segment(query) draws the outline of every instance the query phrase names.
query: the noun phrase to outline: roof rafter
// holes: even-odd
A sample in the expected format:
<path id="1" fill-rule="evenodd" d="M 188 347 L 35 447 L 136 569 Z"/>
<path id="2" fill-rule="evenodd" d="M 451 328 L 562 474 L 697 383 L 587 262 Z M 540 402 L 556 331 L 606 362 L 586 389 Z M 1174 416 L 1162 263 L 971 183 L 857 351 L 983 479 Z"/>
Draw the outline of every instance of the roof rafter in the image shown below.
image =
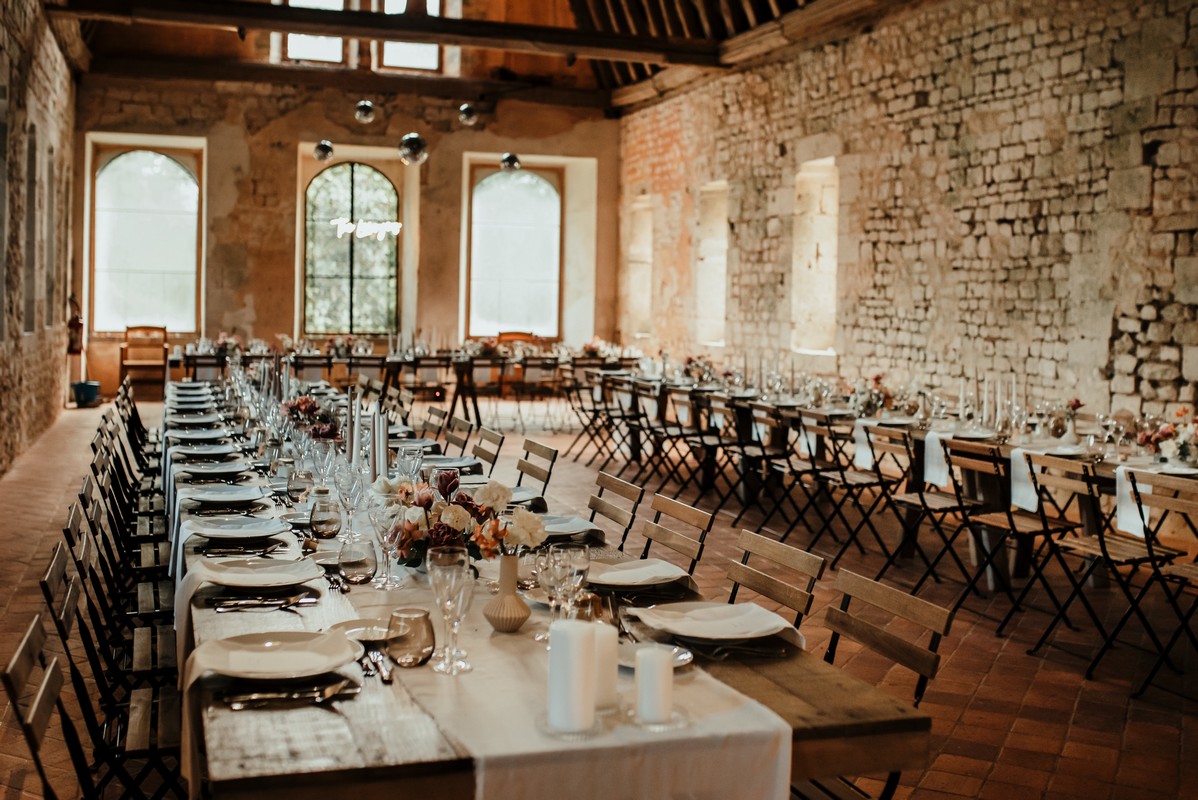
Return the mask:
<path id="1" fill-rule="evenodd" d="M 652 37 L 483 20 L 410 15 L 389 15 L 368 11 L 334 11 L 227 0 L 196 3 L 183 0 L 67 0 L 61 5 L 46 4 L 45 9 L 49 16 L 67 16 L 130 24 L 135 22 L 235 30 L 240 28 L 294 33 L 439 44 L 658 65 L 679 64 L 719 67 L 719 55 L 716 43 L 675 38 Z"/>

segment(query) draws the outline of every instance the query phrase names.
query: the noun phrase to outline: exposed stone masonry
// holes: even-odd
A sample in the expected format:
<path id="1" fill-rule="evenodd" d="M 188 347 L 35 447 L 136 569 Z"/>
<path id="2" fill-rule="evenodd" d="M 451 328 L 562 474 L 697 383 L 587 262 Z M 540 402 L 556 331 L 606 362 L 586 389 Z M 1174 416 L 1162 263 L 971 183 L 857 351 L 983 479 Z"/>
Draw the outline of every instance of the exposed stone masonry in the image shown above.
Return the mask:
<path id="1" fill-rule="evenodd" d="M 37 0 L 6 0 L 0 4 L 0 100 L 7 100 L 7 149 L 3 155 L 6 178 L 2 209 L 4 280 L 0 356 L 0 472 L 53 422 L 63 404 L 65 393 L 66 303 L 71 256 L 69 248 L 70 206 L 69 199 L 73 149 L 74 88 L 68 68 Z M 34 244 L 37 260 L 34 278 L 34 319 L 26 326 L 26 213 L 31 201 L 34 205 Z M 37 171 L 30 182 L 27 163 L 32 129 Z M 48 203 L 54 205 L 54 231 L 49 231 Z M 53 280 L 48 282 L 46 270 L 53 270 Z M 36 186 L 31 199 L 27 187 Z M 52 156 L 53 170 L 47 167 Z"/>
<path id="2" fill-rule="evenodd" d="M 659 309 L 691 307 L 695 196 L 709 181 L 728 180 L 730 193 L 728 341 L 731 347 L 780 352 L 790 340 L 795 176 L 805 161 L 834 155 L 841 175 L 837 351 L 842 374 L 885 372 L 955 387 L 957 376 L 975 371 L 1027 375 L 1033 397 L 1082 396 L 1094 409 L 1116 406 L 1157 413 L 1191 400 L 1198 375 L 1198 259 L 1192 245 L 1198 224 L 1198 12 L 1193 1 L 945 1 L 889 18 L 874 32 L 713 80 L 623 119 L 623 222 L 638 196 L 655 200 L 655 292 Z M 691 321 L 686 315 L 660 315 L 654 333 L 663 343 L 688 339 Z"/>

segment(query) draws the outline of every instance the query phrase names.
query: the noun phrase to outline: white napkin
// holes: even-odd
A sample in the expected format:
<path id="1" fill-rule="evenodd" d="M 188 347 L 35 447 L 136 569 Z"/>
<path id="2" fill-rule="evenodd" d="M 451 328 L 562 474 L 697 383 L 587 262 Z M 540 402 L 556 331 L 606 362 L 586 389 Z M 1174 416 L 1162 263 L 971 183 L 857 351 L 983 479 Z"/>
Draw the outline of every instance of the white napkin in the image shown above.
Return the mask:
<path id="1" fill-rule="evenodd" d="M 1032 512 L 1039 511 L 1039 498 L 1032 479 L 1031 468 L 1025 456 L 1025 450 L 1021 448 L 1014 448 L 1010 454 L 1010 463 L 1011 501 L 1013 505 L 1024 510 Z"/>
<path id="2" fill-rule="evenodd" d="M 555 535 L 575 535 L 597 530 L 595 524 L 581 517 L 545 516 L 542 520 L 547 533 Z"/>
<path id="3" fill-rule="evenodd" d="M 943 438 L 951 438 L 951 436 L 933 431 L 929 431 L 924 442 L 924 482 L 943 488 L 948 486 L 950 482 L 948 466 L 941 442 Z"/>
<path id="4" fill-rule="evenodd" d="M 873 452 L 870 445 L 865 421 L 859 419 L 854 422 L 854 453 L 853 464 L 857 469 L 866 470 L 872 470 L 874 466 Z"/>
<path id="5" fill-rule="evenodd" d="M 591 563 L 588 580 L 592 582 L 610 586 L 637 586 L 667 583 L 687 576 L 686 571 L 671 563 L 654 558 L 621 562 L 615 564 Z"/>
<path id="6" fill-rule="evenodd" d="M 1150 512 L 1149 508 L 1143 508 L 1143 518 L 1131 490 L 1131 482 L 1128 476 L 1128 467 L 1121 466 L 1116 469 L 1116 528 L 1122 532 L 1143 538 L 1145 534 L 1144 526 L 1146 522 L 1150 523 Z M 1150 494 L 1153 488 L 1149 485 L 1138 484 L 1138 488 L 1141 494 Z"/>
<path id="7" fill-rule="evenodd" d="M 679 635 L 713 639 L 734 639 L 759 637 L 777 633 L 792 626 L 777 614 L 752 603 L 727 604 L 717 603 L 688 604 L 672 604 L 641 609 L 628 609 L 628 613 L 638 617 L 643 622 L 653 628 Z M 679 605 L 687 607 L 677 611 Z"/>

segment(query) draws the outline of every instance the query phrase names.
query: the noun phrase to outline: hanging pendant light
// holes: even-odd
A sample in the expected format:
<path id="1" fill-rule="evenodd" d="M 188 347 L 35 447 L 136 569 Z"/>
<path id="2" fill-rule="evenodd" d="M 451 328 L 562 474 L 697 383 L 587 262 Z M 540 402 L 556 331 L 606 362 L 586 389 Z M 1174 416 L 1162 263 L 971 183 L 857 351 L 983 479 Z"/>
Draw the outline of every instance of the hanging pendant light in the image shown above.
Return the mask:
<path id="1" fill-rule="evenodd" d="M 522 165 L 518 156 L 513 153 L 504 153 L 500 160 L 500 168 L 504 171 L 513 172 L 521 169 Z"/>
<path id="2" fill-rule="evenodd" d="M 326 162 L 333 158 L 334 152 L 334 148 L 332 142 L 328 140 L 322 140 L 314 146 L 313 154 L 315 159 L 319 162 Z"/>
<path id="3" fill-rule="evenodd" d="M 473 127 L 478 123 L 480 116 L 478 109 L 472 103 L 464 103 L 459 106 L 458 113 L 458 118 L 461 123 L 468 127 Z"/>

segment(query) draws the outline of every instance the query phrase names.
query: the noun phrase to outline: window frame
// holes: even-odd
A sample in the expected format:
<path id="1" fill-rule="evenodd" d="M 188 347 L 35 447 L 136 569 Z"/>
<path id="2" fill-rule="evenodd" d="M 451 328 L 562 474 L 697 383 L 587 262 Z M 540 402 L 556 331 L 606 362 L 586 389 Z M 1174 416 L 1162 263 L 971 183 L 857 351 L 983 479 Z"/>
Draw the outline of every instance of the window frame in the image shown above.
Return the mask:
<path id="1" fill-rule="evenodd" d="M 300 298 L 298 318 L 298 332 L 300 337 L 351 335 L 357 337 L 375 337 L 387 334 L 391 331 L 309 331 L 307 326 L 308 296 L 308 196 L 312 183 L 327 171 L 340 166 L 361 166 L 375 171 L 391 186 L 396 198 L 396 221 L 401 223 L 400 236 L 407 224 L 403 221 L 404 199 L 402 190 L 385 171 L 367 161 L 355 159 L 344 159 L 327 165 L 313 174 L 302 189 L 302 210 L 298 220 L 303 232 L 299 261 L 301 268 L 299 278 Z M 394 330 L 402 330 L 403 308 L 402 304 L 403 284 L 402 264 L 403 248 L 397 235 L 396 240 L 394 269 L 395 287 L 395 311 Z M 354 275 L 354 265 L 351 257 L 349 273 L 350 299 L 350 328 L 353 329 L 352 298 Z"/>
<path id="2" fill-rule="evenodd" d="M 332 65 L 351 66 L 349 63 L 350 37 L 321 34 L 294 34 L 283 31 L 280 56 L 282 60 L 288 62 L 309 65 Z M 293 35 L 328 36 L 326 37 L 339 39 L 341 55 L 339 61 L 329 61 L 317 59 L 309 59 L 292 57 L 289 53 L 289 39 Z M 346 10 L 346 0 L 341 0 L 341 11 Z M 288 7 L 292 7 L 292 0 L 284 0 L 284 4 Z M 294 6 L 298 8 L 307 8 L 303 6 Z"/>
<path id="3" fill-rule="evenodd" d="M 196 266 L 195 275 L 196 289 L 193 331 L 167 331 L 172 334 L 202 336 L 204 223 L 206 212 L 204 150 L 200 149 L 161 147 L 149 144 L 107 144 L 93 141 L 91 155 L 91 172 L 88 177 L 89 189 L 87 214 L 89 223 L 88 260 L 87 334 L 101 337 L 123 335 L 123 330 L 113 331 L 95 329 L 96 265 L 96 181 L 102 169 L 117 158 L 129 152 L 146 151 L 170 158 L 195 178 L 197 184 L 198 202 L 196 217 Z M 182 159 L 195 159 L 195 170 L 190 169 Z"/>
<path id="4" fill-rule="evenodd" d="M 436 66 L 432 69 L 419 67 L 387 65 L 383 63 L 385 43 L 408 44 L 426 44 L 417 42 L 406 42 L 402 40 L 388 39 L 371 40 L 370 51 L 373 71 L 385 74 L 396 74 L 437 75 L 444 74 L 445 60 L 444 45 L 435 42 L 436 52 Z M 372 0 L 372 6 L 377 13 L 387 16 L 402 16 L 402 14 L 389 15 L 385 10 L 385 0 Z M 446 18 L 445 12 L 447 3 L 442 0 L 438 14 L 428 16 L 442 19 Z"/>
<path id="5" fill-rule="evenodd" d="M 484 162 L 475 162 L 470 164 L 469 194 L 466 200 L 466 253 L 464 318 L 462 327 L 466 339 L 484 338 L 490 334 L 475 334 L 471 332 L 471 307 L 473 272 L 473 202 L 474 192 L 478 185 L 485 177 L 503 171 L 497 165 Z M 558 264 L 557 333 L 551 337 L 537 337 L 546 342 L 561 342 L 563 337 L 563 314 L 566 264 L 565 259 L 566 223 L 566 169 L 561 166 L 542 166 L 528 163 L 522 159 L 522 170 L 556 175 L 560 209 L 559 215 Z"/>

